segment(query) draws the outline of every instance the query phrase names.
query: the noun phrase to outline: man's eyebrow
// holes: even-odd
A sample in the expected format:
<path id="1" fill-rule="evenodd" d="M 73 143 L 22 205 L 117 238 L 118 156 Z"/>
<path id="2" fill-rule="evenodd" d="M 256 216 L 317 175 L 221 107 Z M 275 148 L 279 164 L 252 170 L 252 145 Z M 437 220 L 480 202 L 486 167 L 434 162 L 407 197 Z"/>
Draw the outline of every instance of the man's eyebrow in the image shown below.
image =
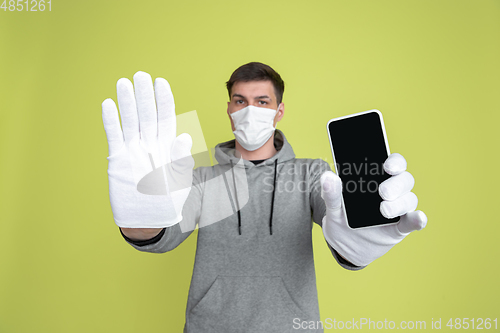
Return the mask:
<path id="1" fill-rule="evenodd" d="M 245 97 L 239 94 L 233 94 L 232 97 L 234 98 L 235 97 L 239 97 L 245 99 Z"/>

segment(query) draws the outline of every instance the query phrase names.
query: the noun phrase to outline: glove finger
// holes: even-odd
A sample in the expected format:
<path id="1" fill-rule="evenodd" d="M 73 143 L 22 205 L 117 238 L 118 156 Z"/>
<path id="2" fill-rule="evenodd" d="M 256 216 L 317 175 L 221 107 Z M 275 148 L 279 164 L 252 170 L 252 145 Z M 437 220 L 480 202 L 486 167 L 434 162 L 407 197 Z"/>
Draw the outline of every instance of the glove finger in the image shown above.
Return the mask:
<path id="1" fill-rule="evenodd" d="M 408 233 L 425 228 L 427 221 L 427 217 L 425 213 L 421 211 L 413 211 L 401 216 L 400 222 L 397 225 L 398 230 L 403 233 Z"/>
<path id="2" fill-rule="evenodd" d="M 341 206 L 342 198 L 342 183 L 340 178 L 336 174 L 331 171 L 327 171 L 322 174 L 320 179 L 321 187 L 321 196 L 325 202 L 327 208 L 332 209 L 336 209 Z"/>
<path id="3" fill-rule="evenodd" d="M 117 83 L 117 93 L 119 109 L 122 123 L 124 138 L 126 142 L 130 142 L 134 138 L 139 137 L 139 122 L 137 113 L 136 104 L 132 83 L 127 78 L 120 78 Z"/>
<path id="4" fill-rule="evenodd" d="M 167 147 L 170 147 L 176 138 L 176 119 L 174 98 L 168 81 L 162 78 L 156 78 L 154 84 L 158 115 L 158 135 L 166 140 Z"/>
<path id="5" fill-rule="evenodd" d="M 406 170 L 407 166 L 407 163 L 405 159 L 401 154 L 397 153 L 392 153 L 386 160 L 383 165 L 385 172 L 391 175 L 396 175 L 401 173 Z"/>
<path id="6" fill-rule="evenodd" d="M 110 156 L 116 153 L 120 149 L 123 144 L 124 140 L 123 135 L 120 124 L 118 112 L 116 105 L 113 100 L 108 98 L 102 104 L 102 114 L 103 122 L 107 138 L 109 155 Z"/>
<path id="7" fill-rule="evenodd" d="M 380 184 L 378 189 L 381 197 L 385 200 L 392 201 L 411 191 L 414 186 L 415 182 L 414 178 L 408 171 L 404 171 L 397 175 L 391 177 Z"/>
<path id="8" fill-rule="evenodd" d="M 416 209 L 418 202 L 418 198 L 413 192 L 409 192 L 404 195 L 400 197 L 393 201 L 383 201 L 380 205 L 380 210 L 383 216 L 387 218 L 392 218 L 403 215 Z"/>
<path id="9" fill-rule="evenodd" d="M 140 71 L 134 75 L 134 81 L 135 93 L 141 138 L 145 143 L 147 147 L 152 147 L 152 144 L 157 136 L 157 119 L 156 104 L 151 76 L 147 73 Z"/>

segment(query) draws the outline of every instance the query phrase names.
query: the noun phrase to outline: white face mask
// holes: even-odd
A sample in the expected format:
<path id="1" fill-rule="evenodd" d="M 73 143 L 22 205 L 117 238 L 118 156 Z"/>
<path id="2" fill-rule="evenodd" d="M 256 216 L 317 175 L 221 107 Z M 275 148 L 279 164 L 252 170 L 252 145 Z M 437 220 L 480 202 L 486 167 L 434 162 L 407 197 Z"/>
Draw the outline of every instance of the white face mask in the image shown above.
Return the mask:
<path id="1" fill-rule="evenodd" d="M 233 132 L 236 138 L 236 139 L 243 148 L 249 151 L 253 151 L 263 146 L 269 139 L 273 135 L 275 128 L 273 125 L 275 116 L 279 109 L 276 110 L 272 109 L 258 107 L 250 105 L 242 109 L 230 114 L 235 128 Z"/>

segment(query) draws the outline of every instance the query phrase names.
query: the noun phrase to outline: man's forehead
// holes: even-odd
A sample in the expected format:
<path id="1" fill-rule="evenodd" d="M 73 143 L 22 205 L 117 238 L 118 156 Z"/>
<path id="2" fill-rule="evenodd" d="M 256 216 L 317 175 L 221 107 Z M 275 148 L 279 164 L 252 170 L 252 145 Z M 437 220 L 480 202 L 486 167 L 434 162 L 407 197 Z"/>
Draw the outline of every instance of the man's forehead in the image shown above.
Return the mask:
<path id="1" fill-rule="evenodd" d="M 232 97 L 237 96 L 241 96 L 249 98 L 253 98 L 267 96 L 268 98 L 275 99 L 275 94 L 273 85 L 271 81 L 266 80 L 264 81 L 246 81 L 248 82 L 240 81 L 235 83 L 232 88 Z"/>

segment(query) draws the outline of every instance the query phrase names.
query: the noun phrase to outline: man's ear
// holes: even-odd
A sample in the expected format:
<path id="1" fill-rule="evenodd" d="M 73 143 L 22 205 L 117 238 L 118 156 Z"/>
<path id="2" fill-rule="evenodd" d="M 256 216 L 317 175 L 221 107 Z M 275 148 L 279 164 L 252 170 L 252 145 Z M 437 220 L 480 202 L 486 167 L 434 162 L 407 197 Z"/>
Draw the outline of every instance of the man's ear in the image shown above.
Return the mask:
<path id="1" fill-rule="evenodd" d="M 276 127 L 277 123 L 283 118 L 284 114 L 284 103 L 280 103 L 279 108 L 278 106 L 278 111 L 275 117 L 274 122 L 274 127 Z"/>
<path id="2" fill-rule="evenodd" d="M 229 118 L 231 125 L 232 131 L 236 130 L 235 129 L 233 121 L 231 116 L 230 115 L 229 107 L 230 103 L 231 102 L 227 102 L 228 105 L 227 110 L 227 114 Z"/>
<path id="3" fill-rule="evenodd" d="M 284 103 L 280 103 L 277 114 L 277 121 L 279 121 L 283 118 L 285 109 Z"/>

